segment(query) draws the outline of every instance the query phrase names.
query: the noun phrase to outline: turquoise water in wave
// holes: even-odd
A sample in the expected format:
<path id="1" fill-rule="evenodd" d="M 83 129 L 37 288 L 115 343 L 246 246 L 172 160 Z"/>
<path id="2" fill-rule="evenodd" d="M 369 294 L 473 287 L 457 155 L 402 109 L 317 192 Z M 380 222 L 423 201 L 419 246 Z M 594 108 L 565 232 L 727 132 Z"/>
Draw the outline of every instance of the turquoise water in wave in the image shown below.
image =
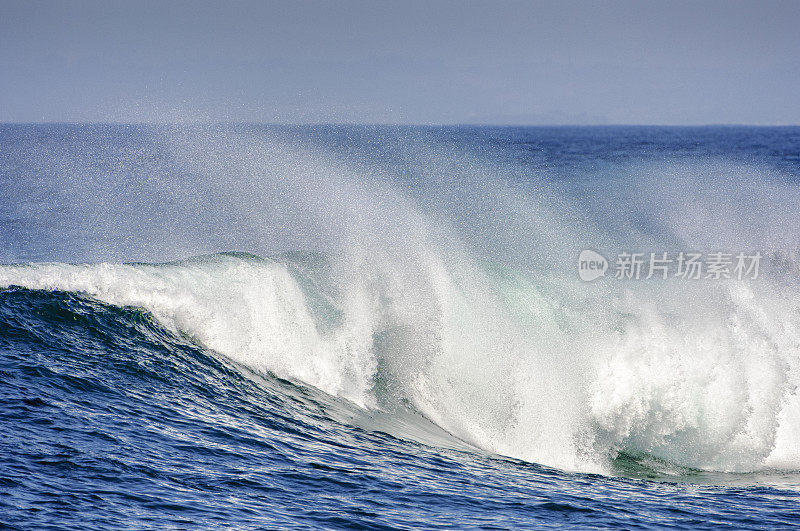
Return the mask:
<path id="1" fill-rule="evenodd" d="M 271 127 L 248 125 L 168 127 L 91 125 L 0 125 L 0 525 L 17 529 L 232 528 L 514 528 L 575 527 L 784 528 L 800 524 L 800 324 L 797 214 L 800 210 L 800 128 L 651 128 L 625 127 L 555 128 Z M 611 275 L 588 283 L 578 279 L 577 256 L 586 248 L 612 259 L 620 252 L 761 252 L 765 258 L 758 279 L 620 281 Z"/>

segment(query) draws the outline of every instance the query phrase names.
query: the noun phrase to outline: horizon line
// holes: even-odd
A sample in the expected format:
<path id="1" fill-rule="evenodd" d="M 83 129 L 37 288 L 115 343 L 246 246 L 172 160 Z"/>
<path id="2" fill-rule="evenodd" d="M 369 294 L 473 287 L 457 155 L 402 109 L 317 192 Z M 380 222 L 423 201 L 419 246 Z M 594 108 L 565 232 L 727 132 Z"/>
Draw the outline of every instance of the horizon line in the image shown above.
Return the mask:
<path id="1" fill-rule="evenodd" d="M 307 127 L 336 127 L 351 126 L 374 127 L 430 127 L 435 128 L 458 127 L 482 127 L 505 128 L 540 127 L 576 127 L 593 128 L 616 127 L 646 127 L 679 128 L 728 127 L 744 127 L 763 128 L 800 127 L 800 123 L 792 124 L 715 123 L 691 124 L 628 123 L 588 124 L 574 123 L 475 123 L 465 122 L 443 123 L 387 122 L 268 122 L 246 121 L 212 121 L 177 121 L 173 122 L 145 121 L 0 121 L 0 125 L 69 125 L 76 126 L 80 125 L 155 126 L 216 126 L 233 125 Z"/>

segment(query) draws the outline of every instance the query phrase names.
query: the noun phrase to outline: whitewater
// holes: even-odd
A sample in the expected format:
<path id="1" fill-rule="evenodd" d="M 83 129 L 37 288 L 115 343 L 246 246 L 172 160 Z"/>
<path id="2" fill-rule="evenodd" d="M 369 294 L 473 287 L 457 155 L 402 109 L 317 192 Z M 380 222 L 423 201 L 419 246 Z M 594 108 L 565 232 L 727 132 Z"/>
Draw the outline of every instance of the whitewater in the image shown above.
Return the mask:
<path id="1" fill-rule="evenodd" d="M 90 496 L 75 501 L 93 516 L 90 524 L 137 526 L 136 512 L 147 525 L 180 525 L 181 512 L 237 527 L 266 524 L 344 526 L 324 497 L 361 493 L 344 509 L 350 520 L 401 528 L 418 511 L 451 515 L 470 526 L 561 525 L 782 527 L 797 523 L 792 513 L 800 488 L 800 261 L 800 161 L 798 128 L 442 128 L 335 126 L 41 126 L 1 127 L 0 304 L 4 399 L 3 485 L 9 494 L 5 523 L 19 525 L 29 507 L 47 499 L 35 514 L 46 525 L 59 471 L 30 456 L 28 445 L 65 454 L 65 470 L 112 496 L 114 479 L 94 480 L 84 460 L 108 458 L 93 452 L 92 437 L 108 437 L 112 455 L 133 447 L 144 456 L 107 465 L 136 478 L 118 481 L 137 511 L 104 512 Z M 614 278 L 613 272 L 587 283 L 578 276 L 578 255 L 588 248 L 612 260 L 620 253 L 757 252 L 765 257 L 757 279 Z M 237 483 L 201 487 L 196 483 L 250 458 L 272 471 Z M 416 489 L 404 499 L 411 513 L 393 512 L 403 480 L 388 487 L 380 482 L 401 469 Z M 251 492 L 266 487 L 316 501 L 317 512 Z M 302 481 L 317 477 L 306 468 L 311 460 L 337 480 L 321 494 Z M 177 464 L 197 454 L 214 464 L 186 478 Z M 202 493 L 216 501 L 184 503 L 188 492 Z M 482 521 L 486 507 L 494 507 L 498 520 Z M 284 403 L 264 412 L 259 401 Z M 138 469 L 145 462 L 155 468 L 152 477 Z M 21 479 L 27 474 L 39 478 L 34 487 Z"/>

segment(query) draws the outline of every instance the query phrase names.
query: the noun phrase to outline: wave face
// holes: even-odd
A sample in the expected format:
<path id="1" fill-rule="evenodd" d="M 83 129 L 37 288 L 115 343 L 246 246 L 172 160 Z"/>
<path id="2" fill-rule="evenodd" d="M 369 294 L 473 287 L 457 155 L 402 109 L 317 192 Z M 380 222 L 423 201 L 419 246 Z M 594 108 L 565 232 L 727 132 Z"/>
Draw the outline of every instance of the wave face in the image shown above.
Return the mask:
<path id="1" fill-rule="evenodd" d="M 0 343 L 4 433 L 5 524 L 58 522 L 83 527 L 118 525 L 183 525 L 203 519 L 213 525 L 401 525 L 412 520 L 470 526 L 552 524 L 632 526 L 658 519 L 691 527 L 714 520 L 740 526 L 787 526 L 800 481 L 800 327 L 797 214 L 800 210 L 800 130 L 793 128 L 508 128 L 222 127 L 2 126 L 0 189 L 9 200 L 0 205 Z M 761 253 L 759 277 L 738 279 L 615 279 L 612 272 L 592 282 L 580 281 L 576 261 L 585 248 L 613 260 L 622 252 Z M 82 520 L 66 513 L 69 503 L 84 508 Z"/>

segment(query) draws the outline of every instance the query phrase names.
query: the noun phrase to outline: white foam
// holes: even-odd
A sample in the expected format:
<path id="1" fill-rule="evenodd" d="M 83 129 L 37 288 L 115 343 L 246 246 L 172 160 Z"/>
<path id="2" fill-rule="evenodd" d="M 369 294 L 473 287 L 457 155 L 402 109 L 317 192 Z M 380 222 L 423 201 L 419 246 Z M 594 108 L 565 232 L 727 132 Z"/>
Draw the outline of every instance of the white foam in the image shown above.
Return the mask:
<path id="1" fill-rule="evenodd" d="M 334 290 L 343 316 L 337 325 L 322 332 L 299 284 L 283 263 L 225 257 L 156 266 L 111 264 L 85 265 L 47 264 L 0 267 L 0 285 L 80 292 L 112 305 L 145 307 L 162 325 L 252 369 L 302 381 L 368 408 L 406 403 L 462 440 L 489 451 L 570 470 L 604 471 L 605 460 L 618 450 L 642 452 L 685 466 L 724 471 L 749 471 L 771 467 L 800 469 L 797 384 L 800 367 L 798 315 L 779 293 L 755 292 L 742 284 L 707 284 L 705 290 L 670 288 L 671 299 L 653 305 L 654 293 L 628 293 L 606 311 L 581 305 L 567 289 L 553 291 L 521 274 L 481 269 L 464 262 L 453 264 L 431 255 L 414 263 L 383 261 L 381 269 L 365 267 Z M 389 381 L 390 396 L 378 396 L 377 378 Z"/>
<path id="2" fill-rule="evenodd" d="M 363 404 L 371 375 L 369 347 L 357 333 L 340 333 L 327 338 L 320 335 L 299 286 L 282 264 L 250 261 L 222 257 L 211 261 L 156 266 L 113 264 L 84 265 L 40 264 L 25 266 L 7 266 L 0 268 L 0 286 L 16 285 L 32 289 L 69 291 L 83 293 L 108 304 L 145 308 L 168 330 L 185 334 L 207 347 L 251 368 L 306 382 L 331 394 L 343 396 Z"/>

